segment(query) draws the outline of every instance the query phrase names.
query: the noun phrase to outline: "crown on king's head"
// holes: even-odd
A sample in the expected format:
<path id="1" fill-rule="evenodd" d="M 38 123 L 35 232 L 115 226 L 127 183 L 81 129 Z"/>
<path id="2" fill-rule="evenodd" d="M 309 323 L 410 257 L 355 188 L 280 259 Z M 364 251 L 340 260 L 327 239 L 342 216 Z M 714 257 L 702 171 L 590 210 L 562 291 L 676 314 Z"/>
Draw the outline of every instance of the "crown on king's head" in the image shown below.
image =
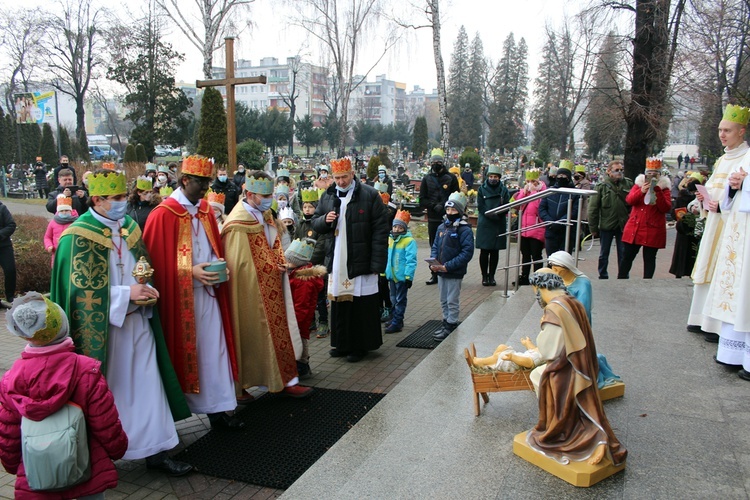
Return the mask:
<path id="1" fill-rule="evenodd" d="M 574 172 L 579 173 L 584 173 L 584 175 L 587 171 L 586 166 L 581 164 L 577 165 L 575 165 L 575 168 Z"/>
<path id="2" fill-rule="evenodd" d="M 746 127 L 750 118 L 750 110 L 749 108 L 731 104 L 727 104 L 723 114 L 723 119 L 739 124 Z"/>
<path id="3" fill-rule="evenodd" d="M 317 202 L 319 199 L 319 193 L 318 189 L 314 187 L 306 188 L 301 190 L 301 197 L 303 203 L 308 202 L 308 203 Z"/>
<path id="4" fill-rule="evenodd" d="M 659 159 L 654 157 L 650 157 L 652 158 L 647 158 L 646 163 L 646 170 L 661 170 L 662 166 L 662 160 Z"/>
<path id="5" fill-rule="evenodd" d="M 191 175 L 201 177 L 212 177 L 214 164 L 211 159 L 198 155 L 193 155 L 187 157 L 182 163 L 181 170 L 182 174 Z"/>
<path id="6" fill-rule="evenodd" d="M 169 197 L 174 191 L 173 187 L 165 186 L 161 188 L 160 187 L 159 193 L 161 197 L 166 198 L 164 197 Z"/>
<path id="7" fill-rule="evenodd" d="M 126 177 L 124 173 L 111 170 L 101 173 L 94 173 L 88 176 L 88 188 L 90 196 L 113 196 L 127 193 Z"/>
<path id="8" fill-rule="evenodd" d="M 276 174 L 276 179 L 285 178 L 288 180 L 290 178 L 290 174 L 288 169 L 284 168 L 278 168 Z"/>
<path id="9" fill-rule="evenodd" d="M 245 189 L 249 192 L 256 194 L 265 195 L 274 194 L 274 183 L 273 179 L 260 177 L 257 178 L 253 176 L 253 172 L 249 172 L 245 180 Z"/>
<path id="10" fill-rule="evenodd" d="M 290 189 L 288 185 L 286 185 L 280 184 L 275 187 L 274 194 L 276 196 L 283 195 L 287 197 L 288 198 L 290 193 Z"/>
<path id="11" fill-rule="evenodd" d="M 156 172 L 157 170 L 157 168 L 156 164 L 150 162 L 145 164 L 145 171 L 148 172 Z"/>
<path id="12" fill-rule="evenodd" d="M 225 199 L 226 195 L 224 193 L 220 193 L 212 191 L 208 191 L 206 194 L 206 200 L 210 203 L 217 203 L 223 206 L 225 205 Z"/>
<path id="13" fill-rule="evenodd" d="M 56 205 L 58 209 L 58 210 L 62 207 L 68 207 L 72 209 L 72 199 L 71 197 L 67 197 L 63 195 L 59 195 L 56 201 Z"/>
<path id="14" fill-rule="evenodd" d="M 113 171 L 116 170 L 116 167 L 114 163 L 110 162 L 104 162 L 100 165 L 102 169 L 111 170 Z"/>
<path id="15" fill-rule="evenodd" d="M 293 257 L 300 262 L 309 262 L 312 257 L 314 251 L 316 240 L 309 238 L 302 239 L 294 239 L 285 252 L 286 258 Z"/>
<path id="16" fill-rule="evenodd" d="M 330 161 L 331 171 L 334 174 L 340 174 L 352 172 L 352 166 L 350 158 L 345 157 L 338 159 L 333 159 Z"/>
<path id="17" fill-rule="evenodd" d="M 525 175 L 525 179 L 528 180 L 538 180 L 540 177 L 541 172 L 540 169 L 536 168 L 530 168 L 526 170 Z"/>
<path id="18" fill-rule="evenodd" d="M 168 174 L 170 171 L 169 167 L 165 165 L 159 165 L 158 168 L 158 173 L 163 173 Z"/>
<path id="19" fill-rule="evenodd" d="M 136 182 L 136 189 L 144 191 L 149 191 L 153 189 L 153 182 L 151 177 L 145 176 L 138 176 Z"/>

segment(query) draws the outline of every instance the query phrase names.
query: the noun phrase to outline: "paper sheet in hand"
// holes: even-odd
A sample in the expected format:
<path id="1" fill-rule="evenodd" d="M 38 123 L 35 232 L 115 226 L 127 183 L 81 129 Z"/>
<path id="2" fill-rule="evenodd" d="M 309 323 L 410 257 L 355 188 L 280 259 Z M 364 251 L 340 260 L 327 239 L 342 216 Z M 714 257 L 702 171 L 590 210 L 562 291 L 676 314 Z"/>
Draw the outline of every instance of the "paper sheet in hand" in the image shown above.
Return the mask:
<path id="1" fill-rule="evenodd" d="M 431 258 L 425 259 L 425 261 L 431 266 L 438 266 L 442 265 L 437 259 Z"/>
<path id="2" fill-rule="evenodd" d="M 700 194 L 701 194 L 703 198 L 702 207 L 703 210 L 707 211 L 709 210 L 708 203 L 710 201 L 710 197 L 707 190 L 705 186 L 700 184 L 696 184 L 695 186 Z"/>

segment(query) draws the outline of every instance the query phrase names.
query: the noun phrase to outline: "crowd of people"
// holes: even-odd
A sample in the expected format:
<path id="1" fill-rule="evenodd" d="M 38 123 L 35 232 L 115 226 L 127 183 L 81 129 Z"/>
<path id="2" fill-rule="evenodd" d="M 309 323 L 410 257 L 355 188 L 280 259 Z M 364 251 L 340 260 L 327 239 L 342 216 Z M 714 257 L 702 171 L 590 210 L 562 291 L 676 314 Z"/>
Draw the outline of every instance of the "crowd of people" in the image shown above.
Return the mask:
<path id="1" fill-rule="evenodd" d="M 190 156 L 179 165 L 149 165 L 128 185 L 125 173 L 109 162 L 78 177 L 64 157 L 51 176 L 55 188 L 47 193 L 46 209 L 53 214 L 43 245 L 51 257 L 52 275 L 50 299 L 32 292 L 16 300 L 11 238 L 16 225 L 6 207 L 0 203 L 0 260 L 5 274 L 7 319 L 10 331 L 29 341 L 21 360 L 4 376 L 0 392 L 0 459 L 7 470 L 18 475 L 17 491 L 33 490 L 21 459 L 20 425 L 23 418 L 45 419 L 71 400 L 86 414 L 102 415 L 89 436 L 101 473 L 75 485 L 76 496 L 97 495 L 111 486 L 112 459 L 145 459 L 148 467 L 177 477 L 193 470 L 167 453 L 179 443 L 175 422 L 192 414 L 206 414 L 212 427 L 229 432 L 245 426 L 234 410 L 253 401 L 252 387 L 294 398 L 307 398 L 314 390 L 300 383 L 313 375 L 309 349 L 310 336 L 330 340 L 329 356 L 357 364 L 382 345 L 384 335 L 403 331 L 408 299 L 418 265 L 417 243 L 409 229 L 411 214 L 392 202 L 393 181 L 383 166 L 375 179 L 359 178 L 350 158 L 334 159 L 316 170 L 317 178 L 294 178 L 283 163 L 274 174 L 239 167 L 233 175 L 207 158 Z M 742 262 L 750 247 L 743 242 L 750 209 L 744 179 L 750 169 L 744 136 L 749 110 L 729 105 L 718 130 L 726 152 L 708 179 L 692 171 L 671 182 L 659 159 L 650 158 L 634 182 L 623 175 L 623 162 L 614 159 L 593 188 L 586 167 L 566 160 L 545 170 L 525 168 L 521 189 L 509 191 L 499 165 L 488 165 L 476 190 L 476 235 L 469 223 L 469 192 L 476 183 L 470 165 L 449 169 L 444 151 L 432 149 L 419 190 L 419 205 L 426 213 L 430 249 L 428 285 L 437 284 L 443 322 L 433 338 L 440 343 L 459 325 L 461 285 L 477 248 L 483 286 L 494 286 L 500 251 L 506 249 L 507 215 L 488 212 L 551 188 L 569 188 L 526 204 L 517 217 L 522 261 L 518 285 L 528 285 L 545 261 L 582 304 L 591 322 L 591 283 L 576 267 L 570 253 L 579 242 L 567 234 L 569 203 L 576 215 L 579 203 L 591 236 L 601 240 L 597 277 L 607 280 L 611 243 L 616 242 L 618 279 L 627 279 L 637 253 L 643 252 L 645 280 L 654 277 L 657 250 L 666 246 L 667 214 L 676 221 L 678 239 L 670 270 L 676 277 L 692 275 L 695 286 L 688 329 L 719 343 L 716 362 L 742 366 L 738 376 L 750 380 L 750 320 L 741 305 L 747 291 Z M 52 394 L 61 380 L 71 385 L 71 393 Z M 594 190 L 590 198 L 575 194 L 575 189 Z"/>

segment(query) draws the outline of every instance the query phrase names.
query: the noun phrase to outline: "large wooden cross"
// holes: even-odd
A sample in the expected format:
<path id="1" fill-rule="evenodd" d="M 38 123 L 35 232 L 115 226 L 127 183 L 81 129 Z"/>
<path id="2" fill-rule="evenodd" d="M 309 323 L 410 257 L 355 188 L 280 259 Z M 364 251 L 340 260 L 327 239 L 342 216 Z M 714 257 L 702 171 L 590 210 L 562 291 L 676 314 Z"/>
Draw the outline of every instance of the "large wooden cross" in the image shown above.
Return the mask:
<path id="1" fill-rule="evenodd" d="M 234 78 L 234 62 L 233 47 L 234 37 L 225 37 L 226 59 L 226 65 L 225 78 L 214 80 L 196 80 L 196 88 L 202 88 L 212 86 L 226 86 L 227 118 L 228 171 L 232 174 L 236 169 L 237 164 L 236 151 L 236 128 L 234 87 L 237 85 L 252 84 L 266 84 L 267 80 L 265 75 L 253 77 Z"/>

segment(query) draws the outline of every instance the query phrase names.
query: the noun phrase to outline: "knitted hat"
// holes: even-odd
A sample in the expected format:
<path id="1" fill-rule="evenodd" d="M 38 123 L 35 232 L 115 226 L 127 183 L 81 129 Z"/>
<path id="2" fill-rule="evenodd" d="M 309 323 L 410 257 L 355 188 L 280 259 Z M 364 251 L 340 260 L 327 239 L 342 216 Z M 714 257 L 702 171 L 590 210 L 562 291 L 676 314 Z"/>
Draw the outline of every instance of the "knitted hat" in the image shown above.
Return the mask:
<path id="1" fill-rule="evenodd" d="M 308 263 L 312 257 L 316 241 L 311 238 L 306 238 L 302 239 L 294 239 L 285 252 L 285 256 L 288 263 L 293 267 L 299 267 Z"/>
<path id="2" fill-rule="evenodd" d="M 577 276 L 581 276 L 584 274 L 575 266 L 575 262 L 573 258 L 568 252 L 562 251 L 556 251 L 549 256 L 547 260 L 550 266 L 559 266 L 564 267 L 571 271 Z"/>
<path id="3" fill-rule="evenodd" d="M 468 200 L 464 194 L 459 192 L 455 192 L 450 195 L 448 200 L 445 204 L 445 207 L 450 207 L 454 208 L 458 211 L 461 216 L 463 216 L 465 211 Z"/>
<path id="4" fill-rule="evenodd" d="M 568 168 L 560 166 L 557 170 L 555 175 L 559 176 L 560 175 L 567 175 L 568 178 L 572 178 L 572 171 Z"/>
<path id="5" fill-rule="evenodd" d="M 393 226 L 397 225 L 401 226 L 408 230 L 408 225 L 410 221 L 411 215 L 409 211 L 405 210 L 398 210 L 393 221 Z"/>
<path id="6" fill-rule="evenodd" d="M 444 163 L 445 155 L 443 150 L 439 148 L 434 148 L 431 152 L 430 163 L 434 163 L 438 162 L 440 163 Z"/>
<path id="7" fill-rule="evenodd" d="M 13 334 L 27 340 L 36 345 L 47 345 L 64 338 L 69 334 L 68 320 L 62 308 L 37 292 L 30 292 L 25 295 L 14 300 L 12 308 L 6 312 L 6 322 L 8 330 Z"/>
<path id="8" fill-rule="evenodd" d="M 502 172 L 499 166 L 497 165 L 489 165 L 487 169 L 487 176 L 493 174 L 497 175 L 502 176 Z"/>

